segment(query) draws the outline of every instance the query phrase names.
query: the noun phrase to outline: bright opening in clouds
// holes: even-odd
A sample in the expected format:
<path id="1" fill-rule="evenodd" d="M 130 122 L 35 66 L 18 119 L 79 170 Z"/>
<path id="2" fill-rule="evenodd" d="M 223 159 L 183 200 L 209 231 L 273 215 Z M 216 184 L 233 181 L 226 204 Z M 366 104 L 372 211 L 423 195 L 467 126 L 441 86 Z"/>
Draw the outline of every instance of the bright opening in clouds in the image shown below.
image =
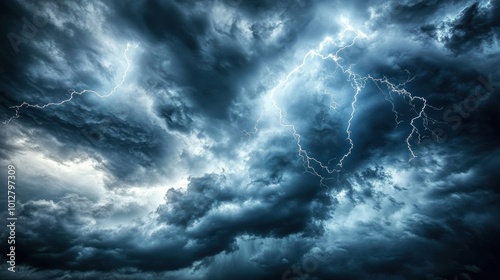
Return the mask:
<path id="1" fill-rule="evenodd" d="M 0 279 L 432 279 L 498 279 L 500 224 L 499 172 L 500 74 L 499 65 L 500 1 L 377 1 L 273 1 L 263 0 L 157 1 L 17 1 L 1 1 L 1 130 L 0 211 L 5 228 L 0 232 L 2 259 Z"/>

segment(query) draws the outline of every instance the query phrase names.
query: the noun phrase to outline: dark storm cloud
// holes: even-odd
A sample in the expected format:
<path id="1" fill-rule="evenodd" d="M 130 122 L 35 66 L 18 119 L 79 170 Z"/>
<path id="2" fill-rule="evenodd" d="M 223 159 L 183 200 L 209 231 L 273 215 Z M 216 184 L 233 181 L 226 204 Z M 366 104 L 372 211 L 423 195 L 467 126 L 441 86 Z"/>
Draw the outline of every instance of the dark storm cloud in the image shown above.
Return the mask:
<path id="1" fill-rule="evenodd" d="M 475 51 L 479 51 L 493 47 L 497 47 L 500 31 L 500 19 L 497 17 L 500 12 L 500 3 L 492 0 L 489 7 L 481 7 L 479 2 L 476 2 L 465 9 L 461 13 L 457 18 L 450 22 L 443 24 L 450 29 L 450 34 L 445 36 L 444 40 L 446 47 L 456 53 L 461 53 L 473 50 Z"/>
<path id="2" fill-rule="evenodd" d="M 445 1 L 358 1 L 329 3 L 304 1 L 172 1 L 96 2 L 92 7 L 101 12 L 104 30 L 121 39 L 140 41 L 144 51 L 134 59 L 134 99 L 115 103 L 84 96 L 60 108 L 24 109 L 5 132 L 17 131 L 17 139 L 29 139 L 24 151 L 40 150 L 56 161 L 93 156 L 105 168 L 108 191 L 130 183 L 148 187 L 185 167 L 193 173 L 185 189 L 165 185 L 165 201 L 155 211 L 128 225 L 110 229 L 100 228 L 99 220 L 142 212 L 137 203 L 96 203 L 91 195 L 55 193 L 40 181 L 27 183 L 37 194 L 19 204 L 20 278 L 128 279 L 280 279 L 298 263 L 303 271 L 308 257 L 322 251 L 317 268 L 307 274 L 310 279 L 484 279 L 495 271 L 499 214 L 497 129 L 499 100 L 497 84 L 486 85 L 477 78 L 498 81 L 498 57 L 479 60 L 485 50 L 497 51 L 499 2 Z M 442 110 L 428 109 L 430 132 L 420 120 L 416 124 L 428 142 L 420 146 L 414 137 L 410 142 L 417 156 L 412 162 L 405 140 L 411 131 L 410 120 L 416 115 L 407 100 L 377 83 L 367 82 L 360 94 L 351 128 L 354 148 L 341 173 L 328 174 L 327 187 L 321 187 L 319 178 L 307 173 L 291 130 L 277 126 L 245 137 L 242 130 L 251 130 L 262 108 L 251 107 L 277 82 L 266 75 L 280 79 L 301 62 L 286 61 L 295 53 L 299 59 L 307 50 L 294 50 L 299 46 L 317 45 L 309 39 L 332 33 L 332 22 L 346 10 L 354 27 L 368 26 L 364 33 L 378 35 L 342 53 L 345 64 L 361 74 L 401 83 L 414 76 L 405 89 Z M 40 104 L 64 98 L 69 88 L 97 88 L 111 84 L 119 70 L 108 67 L 101 58 L 111 54 L 82 23 L 90 12 L 79 6 L 57 4 L 53 10 L 58 18 L 72 17 L 82 20 L 57 24 L 51 20 L 29 41 L 20 45 L 17 56 L 8 39 L 2 41 L 2 119 L 12 116 L 9 107 L 25 100 Z M 300 72 L 295 85 L 276 94 L 288 111 L 286 118 L 303 135 L 301 145 L 324 162 L 342 157 L 347 150 L 346 129 L 353 96 L 352 81 L 344 74 L 333 75 L 334 68 L 325 64 L 318 70 L 308 67 L 307 72 L 332 78 L 323 85 L 340 96 L 338 111 L 330 110 L 330 97 L 315 92 L 316 78 Z M 33 18 L 34 10 L 13 2 L 2 3 L 2 34 L 22 31 L 22 17 Z M 466 117 L 458 108 L 478 88 L 488 93 Z M 10 160 L 21 147 L 2 136 L 0 153 Z M 235 169 L 200 175 L 197 171 L 227 161 Z M 433 129 L 442 128 L 448 138 L 441 143 L 430 135 Z M 198 154 L 188 137 L 207 143 Z M 397 126 L 388 97 L 392 97 L 401 123 Z M 58 55 L 43 43 L 53 42 L 60 51 Z M 36 69 L 39 64 L 52 65 L 53 76 L 46 68 Z M 49 8 L 39 10 L 48 17 Z M 331 15 L 327 21 L 319 13 Z M 143 93 L 147 102 L 136 97 Z M 287 279 L 298 276 L 294 270 Z M 268 126 L 279 120 L 268 119 Z M 149 102 L 147 109 L 138 105 Z"/>
<path id="3" fill-rule="evenodd" d="M 432 207 L 427 214 L 435 218 L 431 219 L 415 215 L 415 219 L 409 219 L 408 230 L 426 241 L 421 245 L 417 245 L 421 241 L 410 238 L 398 248 L 392 246 L 393 236 L 387 237 L 388 242 L 379 247 L 370 241 L 352 241 L 362 247 L 345 257 L 345 262 L 359 262 L 359 266 L 355 265 L 351 268 L 346 268 L 339 256 L 330 260 L 330 268 L 338 266 L 338 271 L 324 274 L 318 271 L 319 279 L 356 279 L 378 275 L 385 275 L 383 279 L 418 278 L 427 278 L 431 273 L 437 277 L 449 278 L 455 276 L 476 278 L 483 277 L 494 271 L 490 261 L 497 248 L 485 249 L 482 245 L 493 241 L 494 237 L 489 234 L 479 239 L 470 238 L 463 235 L 462 231 L 475 229 L 475 225 L 462 217 L 472 212 L 479 211 L 481 204 L 491 205 L 499 198 L 491 183 L 476 183 L 474 178 L 485 178 L 489 182 L 495 182 L 494 175 L 481 174 L 471 175 L 470 182 L 453 182 L 445 188 L 448 192 L 446 197 L 440 197 L 441 203 L 453 207 L 460 207 L 464 211 L 451 216 Z M 483 92 L 487 89 L 478 81 L 477 76 L 495 75 L 495 69 L 491 67 L 487 61 L 472 61 L 469 57 L 460 60 L 443 57 L 438 50 L 429 49 L 427 53 L 405 48 L 401 52 L 407 57 L 396 61 L 399 69 L 409 69 L 416 77 L 416 81 L 408 84 L 408 91 L 425 97 L 442 110 L 432 110 L 428 113 L 440 123 L 433 124 L 447 130 L 448 139 L 447 153 L 454 153 L 467 147 L 466 151 L 454 160 L 450 160 L 439 176 L 456 176 L 471 166 L 480 162 L 485 169 L 496 164 L 486 159 L 491 151 L 496 149 L 490 139 L 496 138 L 496 132 L 491 131 L 491 125 L 497 117 L 493 110 L 499 106 L 497 95 L 492 95 L 480 104 L 480 111 L 475 111 L 462 118 L 459 132 L 449 126 L 455 123 L 445 118 L 442 114 L 462 102 L 479 87 Z M 390 104 L 380 101 L 370 102 L 379 92 L 372 84 L 359 97 L 364 101 L 357 104 L 371 104 L 366 108 L 361 108 L 353 124 L 355 144 L 354 154 L 345 162 L 359 166 L 368 161 L 376 164 L 380 162 L 380 156 L 390 151 L 406 159 L 408 152 L 403 142 L 409 131 L 407 125 L 409 121 L 408 116 L 399 116 L 405 122 L 398 127 L 404 132 L 393 131 L 395 126 L 394 115 L 390 111 Z M 388 199 L 398 209 L 405 205 L 389 196 L 374 192 L 369 177 L 364 176 L 358 181 L 363 187 L 361 191 L 353 193 L 352 189 L 347 193 L 356 204 L 363 204 L 372 201 L 376 209 L 382 209 L 377 201 Z M 364 56 L 360 64 L 372 67 L 372 76 L 379 77 L 386 75 L 393 77 L 401 76 L 401 70 L 393 71 L 394 65 L 380 65 L 377 58 Z M 467 245 L 457 245 L 458 239 L 475 248 L 459 256 L 461 264 L 479 262 L 485 271 L 470 269 L 473 265 L 458 266 L 452 263 L 446 255 Z M 384 226 L 376 222 L 359 228 L 361 234 L 380 231 Z M 427 254 L 418 249 L 420 246 L 442 252 L 429 260 Z M 459 200 L 449 199 L 449 195 L 460 193 L 465 189 L 475 194 L 465 195 Z M 424 258 L 433 266 L 425 269 Z M 406 102 L 397 101 L 396 106 L 407 106 Z M 491 198 L 478 194 L 483 191 L 490 194 Z M 470 41 L 483 44 L 479 37 Z M 388 257 L 376 252 L 391 252 Z M 404 269 L 405 263 L 412 264 L 412 268 Z M 416 150 L 420 148 L 412 139 L 412 144 Z M 483 258 L 477 257 L 483 252 L 488 255 Z M 412 31 L 419 23 L 407 28 Z M 433 185 L 431 180 L 427 180 L 423 183 Z M 393 81 L 400 82 L 407 78 L 400 78 Z M 498 213 L 492 205 L 491 213 Z M 367 259 L 353 257 L 366 255 Z M 497 214 L 488 215 L 487 221 Z M 415 10 L 425 9 L 415 5 Z M 314 141 L 315 145 L 320 145 L 321 141 Z M 489 228 L 488 232 L 499 230 Z M 394 45 L 394 51 L 400 46 Z M 411 20 L 404 23 L 410 25 Z"/>
<path id="4" fill-rule="evenodd" d="M 499 30 L 499 23 L 497 15 L 499 11 L 499 1 L 428 1 L 416 0 L 418 1 L 392 1 L 385 5 L 374 5 L 376 11 L 381 14 L 375 20 L 375 28 L 380 29 L 388 28 L 391 25 L 395 25 L 399 28 L 403 28 L 412 33 L 422 33 L 436 41 L 441 42 L 450 50 L 456 54 L 468 52 L 476 53 L 480 53 L 491 48 L 495 48 L 498 40 Z"/>
<path id="5" fill-rule="evenodd" d="M 253 163 L 250 169 L 257 169 L 253 183 L 238 177 L 211 174 L 198 178 L 192 178 L 185 193 L 170 189 L 166 195 L 167 202 L 158 209 L 158 223 L 167 227 L 158 230 L 149 237 L 142 234 L 141 225 L 112 231 L 92 229 L 92 221 L 104 211 L 101 206 L 92 205 L 90 200 L 75 195 L 62 198 L 59 202 L 46 201 L 28 202 L 21 207 L 20 214 L 27 220 L 20 225 L 20 252 L 30 256 L 25 263 L 35 267 L 84 270 L 93 269 L 109 271 L 115 269 L 131 266 L 147 271 L 156 271 L 176 269 L 190 266 L 194 262 L 224 252 L 231 252 L 237 249 L 234 242 L 238 236 L 245 235 L 282 238 L 295 233 L 311 238 L 322 232 L 322 228 L 313 221 L 326 218 L 330 200 L 319 185 L 310 183 L 311 176 L 307 174 L 298 177 L 292 173 L 302 166 L 292 168 L 292 159 L 288 156 L 275 154 L 275 150 L 252 155 Z M 229 203 L 233 206 L 225 210 L 219 206 Z M 258 172 L 264 168 L 274 172 L 270 174 Z M 276 172 L 282 172 L 280 181 L 276 181 Z M 38 243 L 54 240 L 43 245 Z M 52 235 L 55 230 L 58 234 Z"/>
<path id="6" fill-rule="evenodd" d="M 440 277 L 452 277 L 459 271 L 476 277 L 480 271 L 493 269 L 493 263 L 479 265 L 483 269 L 469 270 L 483 259 L 471 248 L 484 248 L 494 240 L 494 236 L 480 233 L 492 229 L 484 228 L 492 225 L 489 221 L 498 214 L 495 205 L 498 201 L 498 195 L 491 197 L 478 189 L 489 189 L 479 181 L 473 193 L 463 193 L 460 189 L 472 183 L 477 174 L 472 174 L 460 182 L 436 178 L 437 182 L 450 182 L 445 186 L 459 192 L 451 198 L 447 196 L 434 197 L 434 202 L 419 214 L 413 214 L 403 220 L 406 233 L 402 239 L 397 232 L 387 231 L 381 222 L 376 221 L 366 224 L 358 224 L 357 231 L 346 244 L 341 244 L 342 252 L 331 251 L 327 259 L 314 275 L 320 279 L 327 278 L 355 279 L 373 274 L 399 278 L 426 278 L 429 272 L 440 271 Z M 39 238 L 22 238 L 29 248 L 41 248 L 39 253 L 30 252 L 32 260 L 28 261 L 31 265 L 58 268 L 73 267 L 109 270 L 130 265 L 147 270 L 189 265 L 192 261 L 181 256 L 188 256 L 202 258 L 222 250 L 232 251 L 236 248 L 221 246 L 235 241 L 230 238 L 233 230 L 257 229 L 251 223 L 253 214 L 245 213 L 244 224 L 238 224 L 243 220 L 234 218 L 234 213 L 207 215 L 206 209 L 196 215 L 201 221 L 206 220 L 206 224 L 225 224 L 223 228 L 213 231 L 211 226 L 194 231 L 162 230 L 153 235 L 160 243 L 140 249 L 137 245 L 147 241 L 136 235 L 138 229 L 126 229 L 112 234 L 104 232 L 77 234 L 74 230 L 88 224 L 84 218 L 93 212 L 87 200 L 76 197 L 68 197 L 59 203 L 28 203 L 21 208 L 31 230 L 25 229 L 28 234 L 32 232 L 45 240 L 51 240 L 51 232 L 58 230 L 57 240 L 43 245 L 31 244 Z M 363 190 L 356 194 L 365 199 L 353 199 L 355 205 L 374 198 L 366 193 L 377 183 L 387 184 L 388 175 L 382 168 L 366 170 L 356 175 L 358 183 L 363 184 Z M 207 191 L 220 188 L 222 178 L 211 175 L 191 181 L 191 187 L 185 195 L 196 196 L 202 189 L 194 184 L 206 186 L 212 184 Z M 278 213 L 287 212 L 286 208 L 280 207 L 280 211 L 270 211 L 266 208 L 266 216 L 258 214 L 260 227 L 267 224 L 262 218 L 273 219 L 270 214 L 285 219 L 297 214 L 295 210 L 285 216 Z M 283 256 L 300 261 L 302 257 L 281 251 L 282 257 L 255 261 L 269 267 L 275 266 Z M 187 249 L 179 244 L 186 244 L 185 234 L 194 240 L 195 248 Z M 189 199 L 170 198 L 174 208 L 180 203 L 190 203 Z M 462 263 L 467 265 L 457 266 L 451 253 L 457 250 Z M 290 210 L 303 204 L 286 199 Z M 309 188 L 298 186 L 300 198 L 309 201 L 302 193 Z M 467 216 L 475 214 L 482 218 L 474 221 Z M 84 250 L 73 251 L 76 246 L 84 246 Z M 485 180 L 494 182 L 490 172 Z M 96 266 L 96 262 L 104 258 L 106 262 Z M 118 255 L 114 251 L 129 248 Z M 372 238 L 365 237 L 368 232 L 373 232 Z M 294 250 L 304 251 L 296 244 Z M 496 165 L 494 161 L 486 165 L 492 167 Z M 274 220 L 272 227 L 280 226 Z M 85 254 L 77 259 L 76 253 Z M 238 227 L 232 227 L 231 223 L 237 223 Z M 174 223 L 176 219 L 166 218 Z M 275 275 L 275 271 L 271 269 L 270 274 Z M 429 192 L 434 188 L 427 186 Z M 77 264 L 70 264 L 73 259 Z M 416 184 L 413 188 L 422 187 Z M 183 211 L 177 211 L 181 216 Z M 278 265 L 283 270 L 284 265 Z"/>
<path id="7" fill-rule="evenodd" d="M 34 37 L 19 46 L 19 52 L 16 54 L 9 40 L 2 40 L 2 48 L 7 51 L 2 52 L 3 70 L 2 81 L 3 103 L 2 117 L 4 121 L 16 113 L 9 106 L 17 105 L 25 101 L 39 105 L 51 102 L 56 102 L 68 98 L 68 89 L 97 88 L 105 83 L 103 79 L 112 80 L 112 75 L 107 68 L 103 66 L 101 58 L 103 51 L 95 37 L 81 26 L 71 22 L 59 27 L 52 22 L 48 13 L 52 7 L 58 18 L 68 14 L 73 15 L 76 20 L 83 20 L 78 7 L 61 3 L 43 3 L 49 5 L 49 9 L 41 3 L 33 4 L 44 8 L 37 10 L 29 10 L 14 2 L 2 3 L 4 12 L 12 11 L 9 15 L 16 24 L 2 27 L 7 35 L 12 32 L 23 36 L 23 18 L 42 18 L 48 22 L 38 29 Z M 98 105 L 101 100 L 88 95 L 74 97 L 76 102 L 68 103 L 63 106 L 52 106 L 45 109 L 23 108 L 19 119 L 13 119 L 12 123 L 18 123 L 27 128 L 35 128 L 30 132 L 44 148 L 48 149 L 54 158 L 80 157 L 83 152 L 90 151 L 105 163 L 106 168 L 119 180 L 137 183 L 139 172 L 144 168 L 156 171 L 164 170 L 165 159 L 175 155 L 172 152 L 176 144 L 169 136 L 153 125 L 145 125 L 142 119 L 134 117 L 129 108 L 119 105 L 109 110 Z M 44 44 L 53 44 L 58 48 L 57 52 L 43 50 Z M 174 111 L 168 115 L 170 120 L 182 119 L 182 115 Z M 51 144 L 52 139 L 46 135 L 56 138 L 60 145 Z M 65 65 L 60 66 L 59 60 L 66 61 Z M 43 69 L 44 65 L 51 65 L 47 69 Z M 42 67 L 40 72 L 36 67 Z"/>
<path id="8" fill-rule="evenodd" d="M 391 1 L 388 7 L 388 16 L 390 16 L 390 20 L 403 25 L 407 24 L 410 25 L 419 24 L 423 21 L 432 20 L 437 14 L 438 16 L 448 7 L 452 7 L 457 4 L 465 3 L 467 1 L 459 0 L 446 1 L 434 0 L 429 1 L 425 0 L 414 0 L 410 1 Z"/>
<path id="9" fill-rule="evenodd" d="M 491 223 L 499 211 L 494 205 L 499 199 L 498 192 L 492 194 L 491 190 L 498 175 L 491 174 L 480 174 L 483 167 L 489 168 L 497 164 L 488 159 L 484 161 L 478 157 L 473 162 L 482 163 L 481 167 L 474 164 L 472 170 L 466 171 L 469 167 L 459 164 L 454 172 L 444 169 L 433 177 L 429 178 L 424 174 L 416 174 L 427 180 L 425 184 L 419 183 L 418 178 L 410 186 L 394 187 L 398 190 L 394 194 L 397 198 L 378 197 L 373 195 L 374 186 L 386 186 L 391 183 L 388 174 L 383 168 L 369 169 L 354 175 L 361 189 L 356 190 L 350 189 L 349 197 L 356 206 L 366 204 L 375 206 L 384 200 L 393 201 L 401 200 L 401 195 L 411 195 L 415 198 L 420 197 L 430 197 L 430 200 L 409 200 L 410 204 L 399 203 L 392 209 L 386 205 L 381 208 L 376 206 L 376 218 L 366 222 L 359 222 L 350 237 L 340 236 L 335 245 L 343 249 L 336 251 L 334 245 L 325 251 L 330 252 L 326 266 L 320 266 L 313 278 L 324 279 L 361 279 L 377 277 L 381 279 L 453 279 L 487 279 L 495 270 L 491 261 L 495 259 L 494 255 L 499 249 L 495 247 L 485 248 L 485 244 L 493 244 L 495 239 L 493 232 L 498 232 L 499 228 Z M 392 212 L 409 211 L 408 215 L 403 216 L 400 220 L 386 220 Z M 450 193 L 436 196 L 435 189 L 447 189 Z M 476 175 L 479 179 L 485 176 L 490 183 L 476 182 Z M 456 155 L 455 162 L 464 155 Z M 465 172 L 465 176 L 456 176 Z"/>
<path id="10" fill-rule="evenodd" d="M 258 184 L 260 191 L 250 190 L 239 190 L 244 186 L 228 186 L 229 182 L 238 182 L 214 175 L 208 175 L 202 178 L 193 178 L 185 194 L 170 190 L 167 194 L 168 203 L 159 208 L 159 221 L 167 227 L 159 230 L 149 237 L 142 234 L 141 225 L 112 231 L 94 230 L 89 222 L 102 211 L 87 199 L 76 196 L 68 196 L 56 203 L 47 201 L 29 202 L 23 205 L 19 210 L 25 221 L 20 223 L 19 238 L 19 254 L 30 255 L 23 261 L 30 266 L 54 269 L 85 271 L 89 269 L 108 271 L 131 266 L 146 271 L 172 270 L 192 265 L 194 261 L 198 261 L 225 251 L 230 252 L 238 249 L 234 246 L 235 238 L 242 234 L 283 237 L 293 233 L 302 232 L 303 236 L 316 235 L 318 228 L 309 223 L 324 212 L 329 203 L 319 186 L 307 184 L 307 178 L 294 178 L 287 180 L 286 185 L 281 187 L 278 194 L 267 185 Z M 227 202 L 236 203 L 236 211 L 214 211 L 220 204 Z M 273 161 L 265 161 L 274 166 Z M 244 201 L 249 199 L 250 203 L 245 204 Z"/>
<path id="11" fill-rule="evenodd" d="M 44 115 L 39 112 L 28 112 L 28 116 L 33 114 L 34 124 L 25 124 L 24 128 L 32 128 L 24 135 L 37 138 L 37 142 L 32 145 L 39 145 L 48 151 L 52 158 L 63 161 L 68 158 L 85 158 L 84 153 L 89 151 L 97 161 L 102 161 L 105 168 L 111 172 L 116 179 L 128 182 L 136 182 L 143 179 L 138 177 L 142 168 L 147 168 L 154 172 L 164 170 L 165 160 L 176 155 L 168 152 L 174 150 L 175 142 L 159 128 L 154 126 L 150 127 L 131 121 L 127 123 L 131 118 L 122 118 L 118 113 L 114 114 L 109 112 L 103 113 L 83 109 L 79 106 L 74 108 L 70 105 L 69 111 L 55 113 L 58 117 Z M 170 142 L 170 145 L 164 145 L 164 142 Z M 150 178 L 154 180 L 154 175 Z"/>
<path id="12" fill-rule="evenodd" d="M 187 192 L 191 195 L 185 195 L 184 192 L 173 189 L 168 190 L 166 194 L 166 198 L 170 203 L 167 205 L 163 205 L 159 207 L 160 219 L 164 219 L 175 225 L 186 227 L 194 221 L 206 215 L 209 210 L 218 206 L 222 203 L 233 200 L 236 194 L 231 194 L 232 188 L 226 186 L 225 178 L 214 175 L 207 175 L 206 177 L 200 178 L 193 178 L 188 186 Z"/>
<path id="13" fill-rule="evenodd" d="M 499 104 L 498 96 L 493 93 L 486 83 L 497 84 L 494 77 L 498 77 L 497 71 L 489 59 L 478 60 L 473 56 L 462 56 L 458 58 L 451 58 L 435 48 L 425 44 L 419 45 L 404 44 L 404 40 L 396 39 L 393 41 L 381 42 L 363 47 L 363 55 L 356 57 L 357 61 L 356 70 L 370 75 L 376 78 L 389 77 L 392 82 L 401 83 L 410 78 L 414 79 L 406 84 L 406 90 L 415 95 L 426 97 L 428 104 L 440 109 L 427 108 L 426 112 L 431 119 L 427 125 L 430 130 L 426 130 L 422 122 L 418 121 L 416 125 L 423 133 L 425 143 L 436 143 L 451 140 L 471 142 L 478 141 L 487 146 L 491 145 L 490 137 L 495 137 L 496 133 L 491 130 L 491 121 L 497 118 L 494 110 Z M 366 160 L 374 161 L 372 156 L 397 151 L 404 159 L 409 155 L 404 141 L 411 131 L 409 124 L 412 112 L 406 100 L 397 98 L 398 94 L 379 83 L 369 81 L 360 95 L 356 116 L 353 120 L 355 148 L 351 157 L 346 160 L 347 164 L 361 165 Z M 391 110 L 391 104 L 385 99 L 388 95 L 392 96 L 395 107 L 399 112 L 397 116 L 402 123 L 396 125 L 395 115 Z M 410 143 L 416 151 L 426 144 L 420 144 L 415 136 Z M 431 131 L 443 131 L 443 141 L 431 136 Z M 463 137 L 471 137 L 457 139 L 457 132 Z M 401 31 L 387 31 L 398 35 Z M 490 77 L 488 83 L 484 82 L 486 77 Z M 379 60 L 380 55 L 387 60 Z M 316 145 L 321 142 L 315 141 Z"/>
<path id="14" fill-rule="evenodd" d="M 11 25 L 3 25 L 3 34 L 15 34 L 24 39 L 20 45 L 12 44 L 19 41 L 2 40 L 2 48 L 6 51 L 2 53 L 3 68 L 2 83 L 4 92 L 9 93 L 14 91 L 18 94 L 6 94 L 10 98 L 16 98 L 7 101 L 5 105 L 13 105 L 18 104 L 25 100 L 36 101 L 43 104 L 55 100 L 60 100 L 67 96 L 67 90 L 73 87 L 76 83 L 91 84 L 98 87 L 101 81 L 91 71 L 83 71 L 81 65 L 92 62 L 92 69 L 101 72 L 101 76 L 110 78 L 110 74 L 99 62 L 99 54 L 95 47 L 96 41 L 89 33 L 70 22 L 62 28 L 57 27 L 51 22 L 47 10 L 41 9 L 40 3 L 34 4 L 39 10 L 29 10 L 14 2 L 1 4 L 7 6 L 2 9 L 11 19 Z M 44 71 L 53 71 L 57 76 L 47 77 L 46 73 L 37 73 L 36 68 L 37 66 L 43 69 L 43 64 L 50 65 Z M 53 41 L 61 51 L 55 54 L 52 49 L 44 49 L 44 44 L 49 44 Z M 39 18 L 46 22 L 40 27 L 35 26 L 34 22 Z M 58 59 L 75 61 L 65 65 L 57 63 Z M 55 5 L 59 11 L 65 7 L 62 5 Z M 14 16 L 8 12 L 18 9 Z M 40 94 L 36 96 L 31 95 L 34 91 Z M 76 18 L 79 16 L 73 11 Z M 82 49 L 87 49 L 83 53 Z"/>
<path id="15" fill-rule="evenodd" d="M 309 183 L 311 176 L 307 174 L 300 176 L 292 175 L 290 171 L 301 167 L 294 164 L 290 156 L 274 150 L 253 153 L 249 168 L 252 182 L 232 177 L 209 175 L 200 178 L 193 178 L 184 193 L 170 189 L 166 194 L 167 203 L 158 209 L 159 219 L 162 223 L 180 226 L 182 231 L 199 246 L 201 257 L 205 257 L 217 254 L 223 250 L 232 251 L 236 237 L 243 235 L 260 236 L 285 237 L 291 234 L 299 233 L 303 236 L 314 236 L 322 232 L 321 226 L 316 225 L 313 220 L 326 218 L 330 203 L 329 199 L 318 185 Z M 228 206 L 220 208 L 229 202 Z"/>
<path id="16" fill-rule="evenodd" d="M 189 98 L 193 104 L 195 111 L 210 117 L 227 119 L 228 109 L 240 92 L 242 86 L 249 86 L 245 80 L 265 58 L 271 56 L 293 41 L 297 32 L 302 29 L 310 16 L 307 5 L 299 1 L 282 3 L 270 1 L 243 2 L 235 8 L 223 1 L 214 1 L 207 5 L 221 5 L 235 14 L 228 14 L 230 30 L 221 30 L 216 27 L 214 21 L 199 2 L 169 2 L 145 1 L 130 5 L 123 2 L 114 3 L 111 20 L 127 26 L 143 40 L 155 46 L 160 44 L 168 46 L 168 53 L 143 58 L 144 67 L 152 67 L 155 71 L 159 55 L 164 56 L 159 59 L 168 59 L 171 64 L 167 72 L 159 73 L 160 77 L 174 82 L 181 87 L 185 98 Z M 267 26 L 264 20 L 274 16 L 283 22 L 278 25 L 284 26 L 285 32 L 274 46 L 263 43 L 278 26 Z M 249 43 L 241 42 L 242 32 L 248 32 L 237 26 L 243 16 L 250 21 L 252 36 Z M 247 52 L 242 48 L 242 44 L 250 44 L 251 52 Z M 170 115 L 166 114 L 167 122 L 171 122 Z M 159 112 L 165 111 L 161 106 Z"/>

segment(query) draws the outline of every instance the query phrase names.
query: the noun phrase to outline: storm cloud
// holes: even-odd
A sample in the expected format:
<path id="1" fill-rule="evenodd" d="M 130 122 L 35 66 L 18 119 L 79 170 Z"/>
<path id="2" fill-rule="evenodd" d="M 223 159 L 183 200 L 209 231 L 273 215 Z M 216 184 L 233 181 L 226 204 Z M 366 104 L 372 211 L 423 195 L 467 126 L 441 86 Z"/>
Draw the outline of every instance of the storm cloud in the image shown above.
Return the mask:
<path id="1" fill-rule="evenodd" d="M 222 0 L 200 1 L 18 1 L 0 2 L 2 65 L 0 79 L 2 132 L 0 150 L 3 182 L 8 182 L 7 166 L 15 166 L 16 202 L 15 273 L 8 270 L 8 230 L 1 231 L 2 279 L 497 279 L 500 191 L 498 187 L 500 102 L 499 1 L 312 1 Z M 9 214 L 8 199 L 2 196 L 0 209 L 5 222 Z"/>

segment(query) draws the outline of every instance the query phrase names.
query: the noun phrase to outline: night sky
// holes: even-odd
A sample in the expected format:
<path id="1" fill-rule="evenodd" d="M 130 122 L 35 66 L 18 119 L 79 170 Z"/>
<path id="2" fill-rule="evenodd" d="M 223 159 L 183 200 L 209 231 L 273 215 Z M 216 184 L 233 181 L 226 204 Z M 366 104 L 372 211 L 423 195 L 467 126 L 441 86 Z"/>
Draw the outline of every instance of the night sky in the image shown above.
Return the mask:
<path id="1" fill-rule="evenodd" d="M 377 1 L 373 0 L 329 1 L 282 0 L 42 1 L 0 1 L 1 24 L 0 127 L 0 217 L 2 222 L 0 279 L 335 279 L 500 279 L 500 55 L 500 1 L 424 0 Z M 9 164 L 16 167 L 16 273 L 8 271 L 7 180 Z"/>

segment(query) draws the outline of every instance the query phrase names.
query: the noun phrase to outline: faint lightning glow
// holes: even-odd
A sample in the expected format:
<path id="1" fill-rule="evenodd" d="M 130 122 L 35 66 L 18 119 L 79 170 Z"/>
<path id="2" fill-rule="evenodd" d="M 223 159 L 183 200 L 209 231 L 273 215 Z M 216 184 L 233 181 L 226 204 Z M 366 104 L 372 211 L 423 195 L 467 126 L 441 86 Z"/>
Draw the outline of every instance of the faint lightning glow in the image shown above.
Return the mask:
<path id="1" fill-rule="evenodd" d="M 365 87 L 366 83 L 370 81 L 376 85 L 385 96 L 386 100 L 391 103 L 395 118 L 396 125 L 403 123 L 400 119 L 391 94 L 396 94 L 404 99 L 413 108 L 411 109 L 415 114 L 410 121 L 411 131 L 404 141 L 411 156 L 410 161 L 416 157 L 415 153 L 410 142 L 413 137 L 417 137 L 417 143 L 420 143 L 422 136 L 417 126 L 416 122 L 420 120 L 424 128 L 432 132 L 428 127 L 428 122 L 437 122 L 427 116 L 426 108 L 440 109 L 429 105 L 425 98 L 413 95 L 405 89 L 406 84 L 412 81 L 408 70 L 408 78 L 405 82 L 398 84 L 393 84 L 386 77 L 380 78 L 376 78 L 370 75 L 366 76 L 362 76 L 354 71 L 351 66 L 346 66 L 341 62 L 345 60 L 342 56 L 343 51 L 355 45 L 357 41 L 368 37 L 367 35 L 351 26 L 346 18 L 341 18 L 344 28 L 337 36 L 337 40 L 332 37 L 327 37 L 318 45 L 317 49 L 311 49 L 304 56 L 300 64 L 289 71 L 284 78 L 277 83 L 266 95 L 272 109 L 276 110 L 278 114 L 280 126 L 290 129 L 296 142 L 299 156 L 303 162 L 306 172 L 318 177 L 322 186 L 326 186 L 323 180 L 334 179 L 330 176 L 341 171 L 345 160 L 351 155 L 355 147 L 355 142 L 352 137 L 352 122 L 356 115 L 356 107 L 359 95 Z M 297 73 L 305 68 L 308 62 L 314 58 L 319 58 L 323 60 L 332 60 L 336 68 L 341 70 L 350 84 L 354 92 L 350 106 L 350 114 L 345 132 L 347 136 L 347 140 L 349 147 L 346 152 L 337 162 L 333 167 L 330 164 L 332 160 L 325 163 L 314 157 L 303 146 L 301 141 L 303 137 L 298 131 L 295 125 L 285 121 L 287 113 L 278 105 L 275 99 L 275 95 L 278 91 L 287 87 L 294 79 Z M 261 112 L 253 128 L 253 132 L 243 131 L 249 136 L 258 132 L 260 124 L 264 118 L 264 114 L 269 108 L 264 108 Z M 328 48 L 333 46 L 336 50 L 335 52 L 323 53 Z M 345 43 L 345 37 L 351 34 L 355 35 L 351 40 Z M 383 86 L 388 92 L 384 91 Z"/>
<path id="2" fill-rule="evenodd" d="M 127 42 L 127 46 L 123 53 L 127 66 L 123 74 L 121 79 L 109 93 L 105 94 L 101 94 L 93 90 L 86 89 L 79 91 L 72 89 L 68 91 L 70 95 L 68 98 L 58 102 L 52 102 L 41 105 L 26 103 L 28 102 L 22 102 L 21 104 L 12 106 L 10 108 L 15 110 L 15 115 L 11 117 L 7 120 L 2 123 L 6 125 L 10 123 L 12 119 L 16 119 L 19 118 L 21 109 L 24 108 L 32 108 L 43 109 L 52 106 L 59 106 L 71 101 L 75 95 L 81 95 L 85 93 L 92 93 L 101 98 L 106 98 L 114 94 L 120 86 L 124 83 L 129 71 L 131 67 L 131 64 L 127 54 L 130 48 L 136 48 L 141 44 L 139 43 L 131 44 Z"/>

